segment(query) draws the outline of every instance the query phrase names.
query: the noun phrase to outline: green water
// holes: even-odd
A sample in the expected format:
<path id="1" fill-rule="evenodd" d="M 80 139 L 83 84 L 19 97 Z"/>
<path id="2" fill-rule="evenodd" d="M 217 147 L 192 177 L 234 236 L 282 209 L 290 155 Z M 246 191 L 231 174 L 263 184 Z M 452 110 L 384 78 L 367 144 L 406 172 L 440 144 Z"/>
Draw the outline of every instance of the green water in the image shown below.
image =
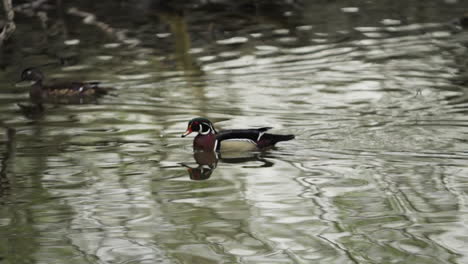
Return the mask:
<path id="1" fill-rule="evenodd" d="M 153 1 L 75 1 L 71 3 L 50 2 L 48 9 L 39 9 L 49 16 L 44 26 L 37 17 L 17 14 L 17 30 L 13 39 L 0 50 L 0 264 L 37 263 L 185 263 L 189 264 L 274 263 L 468 263 L 468 257 L 468 80 L 468 33 L 450 23 L 468 10 L 466 1 L 412 1 L 295 1 L 267 6 L 260 1 L 223 5 L 179 5 L 164 7 Z M 14 86 L 23 68 L 56 61 L 58 57 L 70 58 L 70 65 L 43 68 L 48 79 L 97 80 L 115 88 L 113 94 L 88 104 L 46 104 L 44 113 L 23 114 L 17 104 L 29 104 L 28 88 Z M 274 149 L 265 152 L 210 156 L 194 156 L 191 137 L 181 138 L 189 120 L 197 116 L 209 117 L 218 129 L 272 126 L 276 133 L 297 135 L 295 140 L 281 143 Z M 95 13 L 95 19 L 83 20 L 78 11 Z"/>

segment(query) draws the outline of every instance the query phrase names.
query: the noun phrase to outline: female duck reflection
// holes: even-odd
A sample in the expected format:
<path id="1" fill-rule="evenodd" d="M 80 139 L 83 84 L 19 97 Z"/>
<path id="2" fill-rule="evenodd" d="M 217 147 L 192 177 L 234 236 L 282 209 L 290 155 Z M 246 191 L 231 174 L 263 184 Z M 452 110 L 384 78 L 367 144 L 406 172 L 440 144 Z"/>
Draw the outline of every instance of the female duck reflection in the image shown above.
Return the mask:
<path id="1" fill-rule="evenodd" d="M 221 131 L 219 132 L 215 130 L 212 122 L 206 118 L 198 117 L 189 121 L 186 132 L 181 136 L 184 137 L 193 132 L 199 133 L 193 140 L 194 158 L 199 166 L 195 168 L 189 168 L 189 174 L 192 179 L 208 179 L 216 167 L 218 160 L 217 152 L 223 153 L 222 161 L 227 162 L 231 162 L 236 163 L 254 160 L 264 161 L 264 165 L 259 167 L 268 167 L 273 165 L 273 163 L 260 158 L 258 153 L 256 154 L 248 151 L 260 151 L 274 147 L 277 142 L 294 139 L 294 135 L 281 135 L 265 133 L 272 127 L 266 127 L 255 129 L 237 129 Z M 241 155 L 236 157 L 228 157 L 226 153 Z"/>

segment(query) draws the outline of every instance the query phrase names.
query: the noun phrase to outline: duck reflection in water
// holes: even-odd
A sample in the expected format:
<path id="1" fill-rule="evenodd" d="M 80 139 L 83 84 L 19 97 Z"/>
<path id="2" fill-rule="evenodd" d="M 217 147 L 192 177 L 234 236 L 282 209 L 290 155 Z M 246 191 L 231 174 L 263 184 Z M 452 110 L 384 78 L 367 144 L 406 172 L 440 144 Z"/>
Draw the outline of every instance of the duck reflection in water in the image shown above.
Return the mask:
<path id="1" fill-rule="evenodd" d="M 205 180 L 209 178 L 217 166 L 218 160 L 217 154 L 214 152 L 205 152 L 201 151 L 199 152 L 194 152 L 193 156 L 195 161 L 198 166 L 192 167 L 184 163 L 181 164 L 182 166 L 187 168 L 187 171 L 191 180 Z"/>
<path id="2" fill-rule="evenodd" d="M 37 103 L 28 105 L 26 104 L 21 104 L 19 103 L 17 104 L 20 109 L 21 113 L 27 118 L 29 119 L 36 120 L 40 119 L 44 116 L 45 112 L 45 109 L 42 103 Z"/>
<path id="3" fill-rule="evenodd" d="M 188 174 L 191 180 L 197 180 L 195 181 L 205 180 L 209 179 L 216 168 L 217 168 L 218 162 L 236 164 L 238 164 L 250 162 L 257 161 L 261 163 L 260 165 L 252 166 L 247 166 L 250 168 L 272 167 L 274 163 L 265 159 L 263 156 L 264 152 L 238 152 L 224 153 L 220 154 L 212 151 L 208 152 L 202 151 L 196 151 L 193 155 L 195 161 L 197 165 L 195 166 L 191 166 L 185 163 L 180 164 L 187 169 Z"/>

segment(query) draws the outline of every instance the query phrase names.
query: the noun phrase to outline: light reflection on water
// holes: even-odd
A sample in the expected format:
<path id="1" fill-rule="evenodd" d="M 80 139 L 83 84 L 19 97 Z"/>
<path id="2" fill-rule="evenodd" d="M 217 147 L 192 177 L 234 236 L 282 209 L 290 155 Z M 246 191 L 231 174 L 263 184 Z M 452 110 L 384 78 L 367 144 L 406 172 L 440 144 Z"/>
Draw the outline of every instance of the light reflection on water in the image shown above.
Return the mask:
<path id="1" fill-rule="evenodd" d="M 44 115 L 24 117 L 15 104 L 29 101 L 23 88 L 10 85 L 20 72 L 9 67 L 1 72 L 0 115 L 2 127 L 11 127 L 10 134 L 2 131 L 0 194 L 0 236 L 0 263 L 48 263 L 52 260 L 65 260 L 70 263 L 382 263 L 391 261 L 409 263 L 465 263 L 468 255 L 464 245 L 467 237 L 467 165 L 466 77 L 463 73 L 467 50 L 459 36 L 465 34 L 441 23 L 457 12 L 444 7 L 436 24 L 427 13 L 420 21 L 390 20 L 386 14 L 376 12 L 369 20 L 342 22 L 342 12 L 352 16 L 366 9 L 341 6 L 327 28 L 313 16 L 294 17 L 287 23 L 262 16 L 263 22 L 252 23 L 247 17 L 214 17 L 229 24 L 208 25 L 203 17 L 158 13 L 162 22 L 150 22 L 133 34 L 145 45 L 129 46 L 114 39 L 99 40 L 97 32 L 82 37 L 78 44 L 66 47 L 79 55 L 78 65 L 46 70 L 50 78 L 82 78 L 102 81 L 116 88 L 115 95 L 102 98 L 95 104 L 71 105 L 47 105 Z M 274 126 L 277 133 L 293 133 L 298 137 L 267 152 L 237 155 L 205 156 L 192 153 L 190 139 L 180 139 L 188 120 L 195 116 L 208 116 L 218 128 Z M 25 63 L 38 64 L 51 60 L 50 55 L 30 55 Z M 74 29 L 83 27 L 78 20 L 67 25 Z"/>

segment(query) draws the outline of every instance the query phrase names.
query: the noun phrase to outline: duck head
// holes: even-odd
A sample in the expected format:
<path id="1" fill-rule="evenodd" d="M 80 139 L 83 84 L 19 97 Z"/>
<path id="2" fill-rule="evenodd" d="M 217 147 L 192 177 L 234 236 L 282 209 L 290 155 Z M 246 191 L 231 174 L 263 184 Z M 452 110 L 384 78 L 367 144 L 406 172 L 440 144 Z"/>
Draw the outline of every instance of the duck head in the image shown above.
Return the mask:
<path id="1" fill-rule="evenodd" d="M 217 133 L 211 121 L 205 118 L 199 117 L 198 117 L 189 121 L 187 129 L 185 133 L 181 135 L 181 137 L 185 137 L 193 132 L 197 132 L 201 135 L 215 134 Z"/>
<path id="2" fill-rule="evenodd" d="M 31 67 L 23 70 L 21 74 L 21 78 L 20 82 L 27 81 L 34 83 L 40 83 L 44 79 L 44 75 L 43 74 L 40 70 L 36 68 Z"/>

